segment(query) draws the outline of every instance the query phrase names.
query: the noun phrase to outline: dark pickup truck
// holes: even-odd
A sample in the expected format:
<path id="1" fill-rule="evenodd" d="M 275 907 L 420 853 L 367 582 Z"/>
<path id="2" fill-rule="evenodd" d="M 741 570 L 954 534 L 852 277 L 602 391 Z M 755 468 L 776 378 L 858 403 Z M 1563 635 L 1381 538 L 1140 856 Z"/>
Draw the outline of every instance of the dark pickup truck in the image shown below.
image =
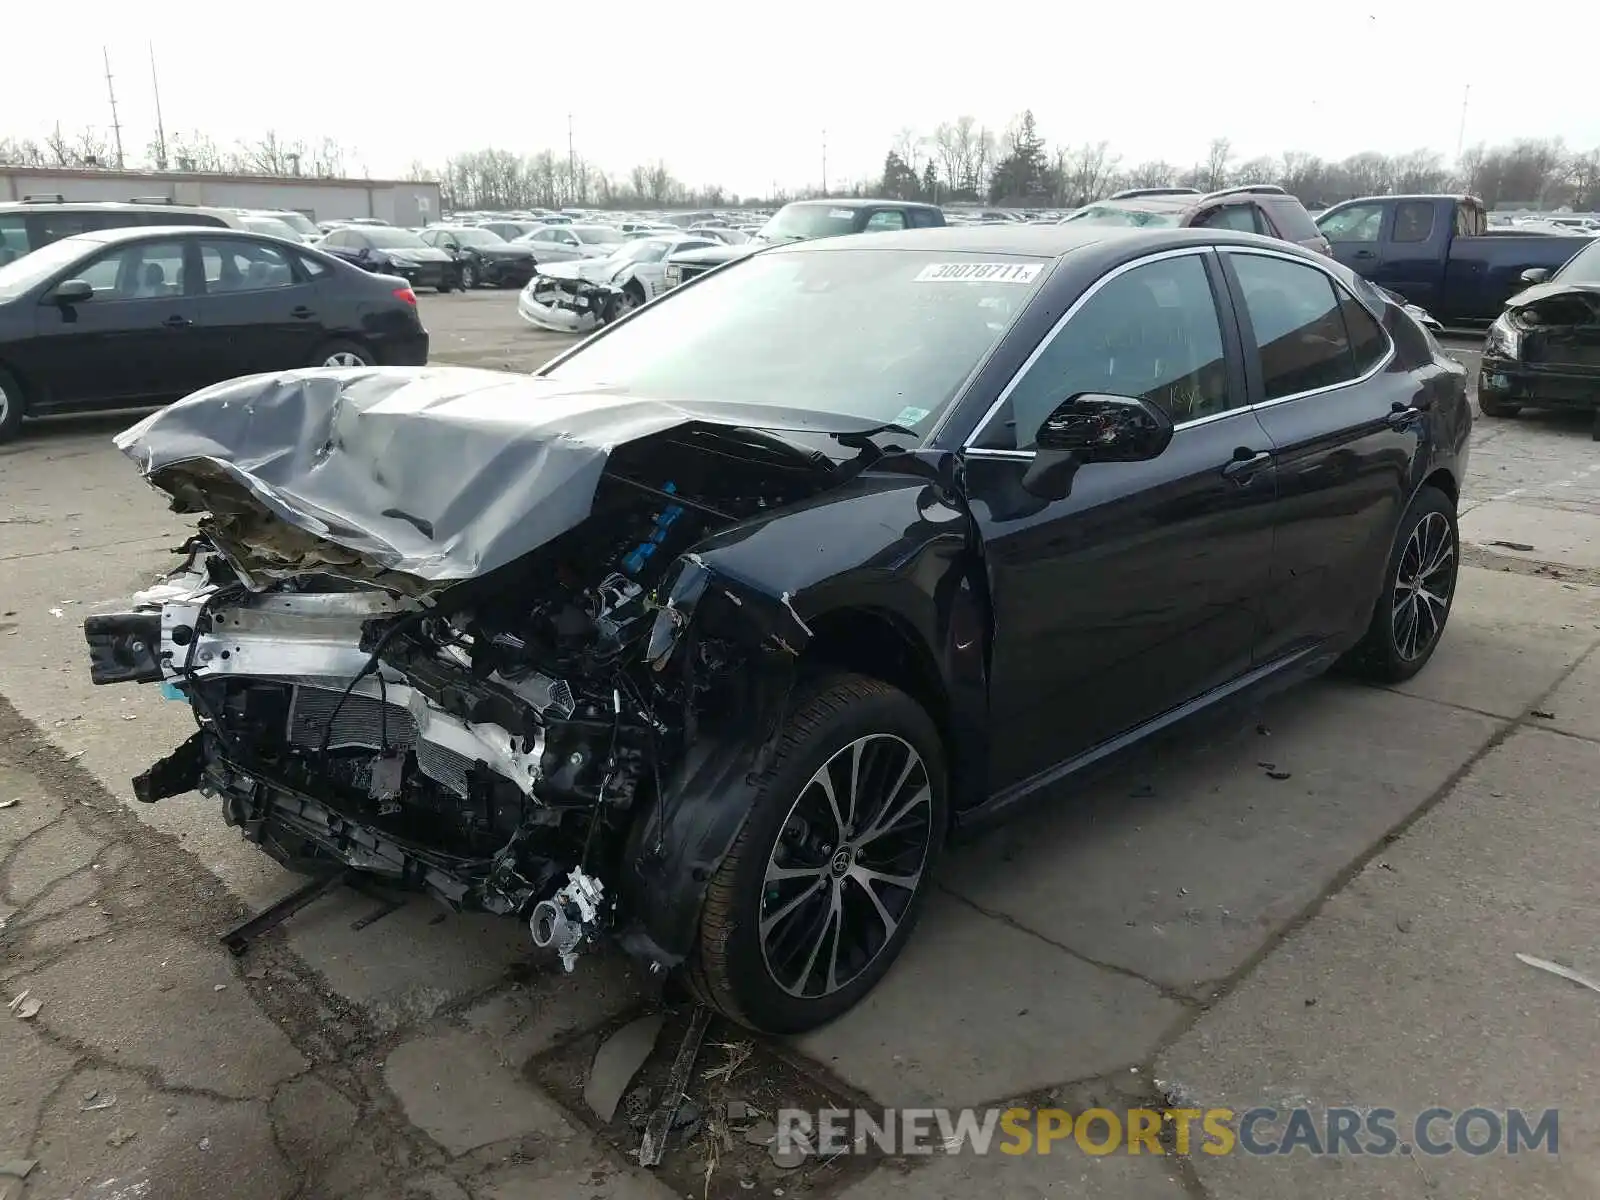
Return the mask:
<path id="1" fill-rule="evenodd" d="M 1360 198 L 1340 203 L 1321 213 L 1315 220 L 1337 260 L 1373 282 L 1425 309 L 1447 326 L 1477 325 L 1493 321 L 1509 298 L 1522 289 L 1521 274 L 1532 267 L 1553 271 L 1593 240 L 1587 237 L 1490 231 L 1482 202 L 1470 196 L 1411 195 Z"/>
<path id="2" fill-rule="evenodd" d="M 687 250 L 667 257 L 663 282 L 668 289 L 728 262 L 778 243 L 850 234 L 946 226 L 942 210 L 935 205 L 887 199 L 850 199 L 796 201 L 784 206 L 746 243 Z"/>

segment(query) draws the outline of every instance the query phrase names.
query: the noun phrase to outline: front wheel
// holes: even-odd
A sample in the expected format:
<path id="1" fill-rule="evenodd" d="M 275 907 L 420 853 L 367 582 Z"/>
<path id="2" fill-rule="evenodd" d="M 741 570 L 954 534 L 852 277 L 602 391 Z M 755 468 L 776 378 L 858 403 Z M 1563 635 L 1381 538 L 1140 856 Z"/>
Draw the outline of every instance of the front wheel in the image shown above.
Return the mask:
<path id="1" fill-rule="evenodd" d="M 24 414 L 24 399 L 22 391 L 13 376 L 0 368 L 0 444 L 8 441 L 16 436 Z"/>
<path id="2" fill-rule="evenodd" d="M 1430 485 L 1422 487 L 1402 519 L 1386 570 L 1383 590 L 1376 605 L 1366 635 L 1347 658 L 1347 665 L 1357 674 L 1377 683 L 1397 683 L 1411 678 L 1425 666 L 1441 640 L 1453 600 L 1459 568 L 1459 540 L 1455 507 L 1444 493 Z"/>
<path id="3" fill-rule="evenodd" d="M 470 262 L 463 265 L 461 273 L 461 286 L 463 291 L 475 289 L 480 285 L 480 275 L 476 265 Z"/>
<path id="4" fill-rule="evenodd" d="M 709 883 L 687 979 L 699 998 L 741 1024 L 772 1034 L 794 1034 L 822 1025 L 851 1008 L 879 982 L 909 938 L 927 892 L 947 826 L 947 784 L 940 738 L 928 714 L 906 694 L 878 680 L 844 673 L 822 680 L 786 721 L 772 764 L 762 778 L 752 810 L 728 855 Z"/>

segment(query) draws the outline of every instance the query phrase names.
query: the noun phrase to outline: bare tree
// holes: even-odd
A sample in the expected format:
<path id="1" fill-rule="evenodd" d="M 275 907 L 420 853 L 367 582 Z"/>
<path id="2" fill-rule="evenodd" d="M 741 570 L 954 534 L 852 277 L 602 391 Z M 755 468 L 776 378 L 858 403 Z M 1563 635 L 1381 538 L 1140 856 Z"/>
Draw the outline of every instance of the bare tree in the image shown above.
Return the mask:
<path id="1" fill-rule="evenodd" d="M 169 139 L 169 151 L 171 159 L 177 170 L 191 172 L 214 173 L 237 169 L 238 164 L 231 155 L 225 155 L 209 135 L 196 131 L 173 134 Z"/>
<path id="2" fill-rule="evenodd" d="M 1258 156 L 1248 160 L 1231 172 L 1230 183 L 1237 185 L 1264 183 L 1278 183 L 1281 174 L 1280 165 L 1277 159 L 1271 156 Z"/>
<path id="3" fill-rule="evenodd" d="M 1210 192 L 1216 191 L 1226 186 L 1229 178 L 1229 166 L 1232 156 L 1231 140 L 1224 138 L 1216 138 L 1210 142 L 1204 164 L 1199 169 L 1200 177 L 1202 181 L 1199 185 L 1203 191 Z"/>
<path id="4" fill-rule="evenodd" d="M 1180 169 L 1163 160 L 1149 160 L 1139 164 L 1129 171 L 1126 180 L 1128 186 L 1137 188 L 1171 187 L 1178 176 Z"/>
<path id="5" fill-rule="evenodd" d="M 659 159 L 648 168 L 647 181 L 647 195 L 654 204 L 663 204 L 671 194 L 674 185 L 674 181 L 664 161 Z"/>
<path id="6" fill-rule="evenodd" d="M 27 166 L 44 166 L 47 160 L 45 150 L 38 142 L 28 138 L 8 138 L 0 138 L 0 164 Z"/>
<path id="7" fill-rule="evenodd" d="M 1116 172 L 1120 158 L 1109 151 L 1109 143 L 1101 141 L 1094 143 L 1084 143 L 1071 152 L 1061 156 L 1066 203 L 1081 204 L 1100 197 L 1110 190 L 1109 185 Z"/>

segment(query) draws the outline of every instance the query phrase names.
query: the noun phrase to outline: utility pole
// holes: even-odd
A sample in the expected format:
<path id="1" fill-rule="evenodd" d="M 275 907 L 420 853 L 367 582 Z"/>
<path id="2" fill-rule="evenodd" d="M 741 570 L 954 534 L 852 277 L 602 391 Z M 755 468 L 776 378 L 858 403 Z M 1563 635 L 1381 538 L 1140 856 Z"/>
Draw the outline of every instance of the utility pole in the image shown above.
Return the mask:
<path id="1" fill-rule="evenodd" d="M 165 170 L 168 162 L 166 145 L 159 92 L 159 83 L 152 41 L 149 46 L 156 119 L 157 123 L 157 152 L 156 165 L 158 170 Z"/>
<path id="2" fill-rule="evenodd" d="M 573 117 L 570 111 L 567 115 L 569 139 L 569 186 L 573 194 L 573 199 L 577 198 L 578 189 L 575 162 L 575 154 L 573 128 Z"/>
<path id="3" fill-rule="evenodd" d="M 112 125 L 115 136 L 118 170 L 124 169 L 124 158 L 120 123 L 118 117 L 116 100 L 109 63 L 108 49 L 103 46 L 103 56 L 105 67 L 112 118 Z"/>
<path id="4" fill-rule="evenodd" d="M 825 198 L 827 194 L 827 136 L 825 127 L 822 131 L 822 193 Z"/>
<path id="5" fill-rule="evenodd" d="M 1470 82 L 1464 88 L 1461 118 L 1459 129 L 1456 155 L 1456 159 L 1459 164 L 1464 146 L 1464 138 L 1470 95 Z"/>

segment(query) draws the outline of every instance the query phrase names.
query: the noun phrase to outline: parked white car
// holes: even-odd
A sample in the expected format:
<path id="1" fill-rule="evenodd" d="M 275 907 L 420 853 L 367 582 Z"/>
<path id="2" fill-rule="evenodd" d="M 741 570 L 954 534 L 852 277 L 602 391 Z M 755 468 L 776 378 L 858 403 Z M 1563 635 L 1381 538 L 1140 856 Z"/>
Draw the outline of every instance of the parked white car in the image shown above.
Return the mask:
<path id="1" fill-rule="evenodd" d="M 707 237 L 678 234 L 668 236 L 640 238 L 627 241 L 608 257 L 539 264 L 534 277 L 519 294 L 518 311 L 523 320 L 541 328 L 570 332 L 587 332 L 611 319 L 622 316 L 666 291 L 664 279 L 665 261 L 671 253 L 721 244 Z M 600 285 L 620 293 L 612 304 L 602 304 L 581 284 Z"/>

